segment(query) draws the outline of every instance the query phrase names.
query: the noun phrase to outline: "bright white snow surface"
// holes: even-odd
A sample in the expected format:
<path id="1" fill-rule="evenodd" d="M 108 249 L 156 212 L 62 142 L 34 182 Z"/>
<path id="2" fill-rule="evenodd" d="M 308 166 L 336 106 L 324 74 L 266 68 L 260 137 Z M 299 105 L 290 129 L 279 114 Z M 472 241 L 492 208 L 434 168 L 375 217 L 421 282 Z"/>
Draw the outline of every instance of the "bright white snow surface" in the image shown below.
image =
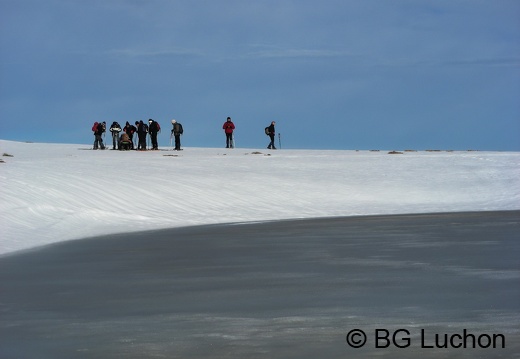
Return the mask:
<path id="1" fill-rule="evenodd" d="M 139 152 L 135 151 L 92 151 L 89 145 L 24 143 L 0 140 L 0 150 L 4 163 L 0 163 L 0 203 L 1 223 L 0 254 L 21 250 L 54 242 L 106 234 L 192 225 L 304 218 L 360 215 L 520 209 L 520 152 L 405 152 L 401 154 L 390 154 L 386 151 L 265 150 L 243 149 L 187 148 L 179 152 L 168 150 Z"/>

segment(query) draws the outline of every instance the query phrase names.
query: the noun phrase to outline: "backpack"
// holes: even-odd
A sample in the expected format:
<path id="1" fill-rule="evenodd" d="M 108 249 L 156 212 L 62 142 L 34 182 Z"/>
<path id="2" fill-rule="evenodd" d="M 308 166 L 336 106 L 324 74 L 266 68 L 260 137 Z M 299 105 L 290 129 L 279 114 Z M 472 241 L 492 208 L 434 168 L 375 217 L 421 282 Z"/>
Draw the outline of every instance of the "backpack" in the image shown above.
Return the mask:
<path id="1" fill-rule="evenodd" d="M 265 133 L 266 135 L 270 135 L 269 126 L 267 127 L 265 127 Z"/>
<path id="2" fill-rule="evenodd" d="M 137 132 L 140 134 L 144 133 L 148 133 L 148 125 L 147 125 L 143 123 L 142 124 L 140 123 L 137 128 Z"/>
<path id="3" fill-rule="evenodd" d="M 92 131 L 95 132 L 97 131 L 98 123 L 99 122 L 95 122 L 92 127 Z"/>
<path id="4" fill-rule="evenodd" d="M 157 127 L 157 131 L 160 132 L 161 129 L 159 124 L 156 120 L 155 122 Z"/>
<path id="5" fill-rule="evenodd" d="M 175 123 L 174 126 L 174 133 L 182 134 L 183 132 L 182 126 L 178 123 Z"/>

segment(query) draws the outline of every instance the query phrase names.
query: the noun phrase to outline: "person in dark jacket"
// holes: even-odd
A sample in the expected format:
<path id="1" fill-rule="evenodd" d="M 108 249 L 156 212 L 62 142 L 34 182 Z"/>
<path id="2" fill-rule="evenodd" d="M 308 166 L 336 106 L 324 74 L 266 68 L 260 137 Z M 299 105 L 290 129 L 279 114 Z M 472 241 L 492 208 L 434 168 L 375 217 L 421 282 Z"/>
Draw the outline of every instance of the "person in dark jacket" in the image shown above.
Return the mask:
<path id="1" fill-rule="evenodd" d="M 180 137 L 183 133 L 183 129 L 182 124 L 181 124 L 174 119 L 171 122 L 173 127 L 171 131 L 171 135 L 174 136 L 175 140 L 175 150 L 180 151 L 181 149 Z"/>
<path id="2" fill-rule="evenodd" d="M 111 135 L 112 133 L 113 146 L 113 150 L 116 150 L 117 146 L 118 148 L 119 140 L 119 134 L 122 130 L 120 125 L 116 122 L 114 121 L 111 126 L 110 129 Z"/>
<path id="3" fill-rule="evenodd" d="M 134 133 L 138 131 L 137 130 L 136 126 L 132 125 L 127 121 L 125 126 L 123 129 L 123 130 L 129 137 L 131 144 L 131 149 L 134 149 L 133 138 Z"/>
<path id="4" fill-rule="evenodd" d="M 105 149 L 105 146 L 103 142 L 102 137 L 103 134 L 106 130 L 106 122 L 99 123 L 95 122 L 93 128 L 92 126 L 92 130 L 94 133 L 95 139 L 93 147 L 94 150 L 97 150 L 99 148 L 103 150 Z"/>
<path id="5" fill-rule="evenodd" d="M 160 131 L 160 126 L 157 122 L 152 119 L 149 119 L 149 132 L 151 140 L 152 146 L 152 150 L 158 150 L 158 143 L 157 138 L 158 134 Z"/>
<path id="6" fill-rule="evenodd" d="M 227 119 L 222 128 L 223 128 L 226 135 L 226 148 L 234 148 L 233 133 L 235 126 L 232 121 L 230 117 L 227 117 Z"/>
<path id="7" fill-rule="evenodd" d="M 137 123 L 137 131 L 139 143 L 138 144 L 138 150 L 145 151 L 146 149 L 146 138 L 148 131 L 148 127 L 142 120 L 138 122 Z"/>
<path id="8" fill-rule="evenodd" d="M 270 138 L 270 142 L 267 148 L 270 149 L 276 149 L 275 144 L 275 121 L 272 121 L 270 126 L 268 128 L 268 134 Z"/>

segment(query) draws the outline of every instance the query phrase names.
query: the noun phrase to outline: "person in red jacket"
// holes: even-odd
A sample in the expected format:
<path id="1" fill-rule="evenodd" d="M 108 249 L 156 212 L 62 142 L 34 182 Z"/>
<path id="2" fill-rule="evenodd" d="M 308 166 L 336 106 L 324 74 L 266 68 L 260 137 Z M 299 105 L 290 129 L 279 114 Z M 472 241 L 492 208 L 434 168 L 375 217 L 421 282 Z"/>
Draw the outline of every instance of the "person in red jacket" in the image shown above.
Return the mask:
<path id="1" fill-rule="evenodd" d="M 227 117 L 227 119 L 222 128 L 223 128 L 226 135 L 226 148 L 234 148 L 233 133 L 235 126 L 232 122 L 230 117 Z"/>
<path id="2" fill-rule="evenodd" d="M 93 147 L 94 150 L 97 150 L 99 148 L 104 151 L 105 147 L 102 137 L 103 134 L 106 130 L 106 122 L 102 122 L 102 123 L 95 122 L 93 128 L 92 126 L 92 130 L 94 133 L 95 139 Z"/>

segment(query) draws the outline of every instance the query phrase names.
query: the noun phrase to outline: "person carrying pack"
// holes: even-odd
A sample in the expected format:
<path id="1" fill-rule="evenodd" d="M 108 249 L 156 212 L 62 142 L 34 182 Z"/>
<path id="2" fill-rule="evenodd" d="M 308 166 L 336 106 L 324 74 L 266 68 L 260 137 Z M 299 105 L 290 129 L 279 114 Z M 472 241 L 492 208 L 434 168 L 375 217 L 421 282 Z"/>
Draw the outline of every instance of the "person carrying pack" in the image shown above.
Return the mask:
<path id="1" fill-rule="evenodd" d="M 275 121 L 272 121 L 270 126 L 266 127 L 265 130 L 266 136 L 267 134 L 270 138 L 270 142 L 267 148 L 270 149 L 276 149 L 275 144 Z"/>
<path id="2" fill-rule="evenodd" d="M 149 119 L 149 132 L 151 140 L 152 146 L 152 150 L 159 150 L 158 145 L 157 136 L 160 131 L 160 124 L 152 119 Z"/>
<path id="3" fill-rule="evenodd" d="M 95 140 L 93 145 L 93 149 L 96 150 L 99 148 L 103 150 L 105 149 L 105 145 L 103 143 L 102 136 L 106 129 L 106 122 L 102 122 L 102 123 L 95 122 L 92 128 L 93 133 L 95 137 Z"/>
<path id="4" fill-rule="evenodd" d="M 175 139 L 175 146 L 174 150 L 180 151 L 181 150 L 181 146 L 180 137 L 183 133 L 183 129 L 182 124 L 181 124 L 174 119 L 173 118 L 171 122 L 173 127 L 171 131 L 171 137 L 172 135 Z"/>
<path id="5" fill-rule="evenodd" d="M 138 144 L 138 150 L 145 151 L 146 151 L 146 138 L 148 131 L 148 125 L 146 125 L 142 120 L 137 123 L 137 130 L 139 143 Z"/>

